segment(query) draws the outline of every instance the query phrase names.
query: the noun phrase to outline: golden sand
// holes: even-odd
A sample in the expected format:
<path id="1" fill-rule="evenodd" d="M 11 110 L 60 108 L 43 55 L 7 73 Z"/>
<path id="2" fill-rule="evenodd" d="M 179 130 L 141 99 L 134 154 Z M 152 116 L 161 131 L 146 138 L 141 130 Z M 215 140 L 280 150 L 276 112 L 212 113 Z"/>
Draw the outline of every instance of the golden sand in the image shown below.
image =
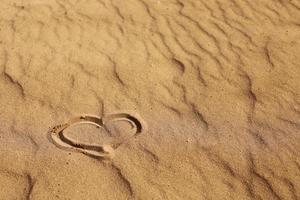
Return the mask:
<path id="1" fill-rule="evenodd" d="M 100 0 L 0 0 L 0 123 L 0 200 L 121 200 L 125 199 L 152 200 L 267 199 L 300 199 L 300 0 Z"/>

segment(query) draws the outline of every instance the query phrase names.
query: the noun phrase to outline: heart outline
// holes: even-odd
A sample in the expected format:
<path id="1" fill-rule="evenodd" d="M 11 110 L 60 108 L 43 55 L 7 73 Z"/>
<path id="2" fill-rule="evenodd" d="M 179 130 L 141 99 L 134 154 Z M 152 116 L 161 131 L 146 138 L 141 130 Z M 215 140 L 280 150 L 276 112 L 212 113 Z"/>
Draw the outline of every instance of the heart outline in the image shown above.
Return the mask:
<path id="1" fill-rule="evenodd" d="M 114 113 L 106 115 L 101 117 L 94 115 L 80 115 L 82 116 L 72 118 L 66 123 L 55 126 L 49 130 L 48 136 L 50 141 L 59 148 L 70 151 L 74 151 L 79 152 L 91 157 L 98 159 L 108 159 L 114 157 L 114 151 L 121 145 L 133 137 L 135 137 L 141 133 L 146 129 L 146 125 L 144 121 L 139 117 L 135 114 L 131 114 L 123 112 L 119 113 Z M 103 129 L 107 130 L 106 124 L 113 121 L 128 121 L 132 126 L 136 130 L 134 134 L 121 142 L 114 145 L 91 145 L 78 142 L 75 142 L 68 138 L 63 134 L 64 130 L 74 125 L 79 124 L 91 124 Z"/>

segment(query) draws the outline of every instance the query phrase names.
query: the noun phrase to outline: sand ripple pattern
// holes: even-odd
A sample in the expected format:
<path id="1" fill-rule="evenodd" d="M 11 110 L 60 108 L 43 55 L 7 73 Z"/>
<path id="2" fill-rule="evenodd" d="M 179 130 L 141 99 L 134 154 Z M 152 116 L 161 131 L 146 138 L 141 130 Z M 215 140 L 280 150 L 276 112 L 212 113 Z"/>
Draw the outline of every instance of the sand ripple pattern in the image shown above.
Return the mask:
<path id="1" fill-rule="evenodd" d="M 141 134 L 136 141 L 117 152 L 123 155 L 115 157 L 122 184 L 126 186 L 133 199 L 196 199 L 300 199 L 300 14 L 300 0 L 57 0 L 0 0 L 0 106 L 1 154 L 0 169 L 9 169 L 23 175 L 16 179 L 6 173 L 1 175 L 11 183 L 23 180 L 22 188 L 32 182 L 26 192 L 34 199 L 56 199 L 50 195 L 56 191 L 62 199 L 119 199 L 113 196 L 117 190 L 110 186 L 96 198 L 102 184 L 94 184 L 96 175 L 111 177 L 110 172 L 97 172 L 101 162 L 75 153 L 66 157 L 46 139 L 43 133 L 47 132 L 49 124 L 53 124 L 77 113 L 99 113 L 100 117 L 114 110 L 139 110 L 151 128 L 146 134 Z M 112 155 L 110 150 L 103 147 L 83 147 L 55 132 L 58 146 L 100 158 Z M 55 185 L 58 177 L 62 179 L 61 183 L 87 176 L 92 169 L 96 172 L 81 182 L 74 193 L 75 183 L 72 187 Z M 85 183 L 96 187 L 87 190 L 80 185 Z M 71 169 L 64 163 L 76 160 Z M 32 174 L 32 181 L 26 181 L 27 174 Z M 100 119 L 96 117 L 92 123 L 96 125 Z M 44 198 L 46 192 L 52 197 Z M 59 174 L 64 168 L 67 173 Z"/>

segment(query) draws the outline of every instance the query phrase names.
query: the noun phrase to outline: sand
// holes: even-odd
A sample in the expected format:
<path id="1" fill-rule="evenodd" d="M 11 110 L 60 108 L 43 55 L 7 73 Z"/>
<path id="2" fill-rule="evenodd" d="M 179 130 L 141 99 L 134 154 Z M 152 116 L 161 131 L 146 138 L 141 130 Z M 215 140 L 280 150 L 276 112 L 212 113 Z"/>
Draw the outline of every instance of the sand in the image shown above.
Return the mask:
<path id="1" fill-rule="evenodd" d="M 157 200 L 164 199 L 177 200 L 240 199 L 300 199 L 300 0 L 290 0 L 99 0 L 0 0 L 0 124 L 0 200 L 48 200 L 52 199 L 73 200 L 100 200 L 121 199 Z"/>

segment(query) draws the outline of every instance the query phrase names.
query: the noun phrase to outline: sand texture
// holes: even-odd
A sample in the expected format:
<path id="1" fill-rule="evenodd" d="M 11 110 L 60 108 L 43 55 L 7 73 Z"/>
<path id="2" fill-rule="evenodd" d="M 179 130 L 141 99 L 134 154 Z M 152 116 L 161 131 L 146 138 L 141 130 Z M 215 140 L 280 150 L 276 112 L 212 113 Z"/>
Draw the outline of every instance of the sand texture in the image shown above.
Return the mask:
<path id="1" fill-rule="evenodd" d="M 300 0 L 0 0 L 0 200 L 203 200 L 235 199 L 240 200 L 260 199 L 265 200 L 300 200 Z"/>

